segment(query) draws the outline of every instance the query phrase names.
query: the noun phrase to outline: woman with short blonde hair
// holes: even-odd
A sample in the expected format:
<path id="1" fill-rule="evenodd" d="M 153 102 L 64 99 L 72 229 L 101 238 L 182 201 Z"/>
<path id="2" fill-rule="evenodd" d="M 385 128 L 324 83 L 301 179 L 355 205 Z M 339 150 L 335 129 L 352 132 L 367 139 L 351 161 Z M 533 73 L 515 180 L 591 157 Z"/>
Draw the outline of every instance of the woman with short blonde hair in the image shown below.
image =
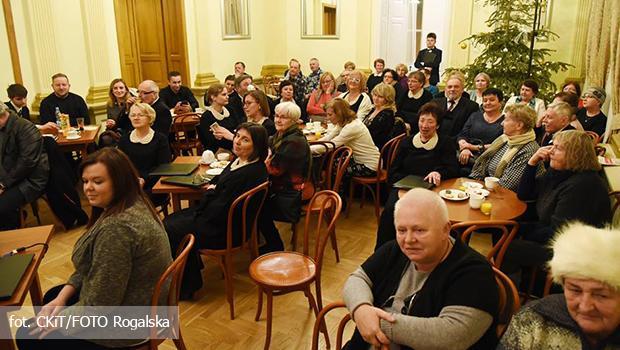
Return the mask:
<path id="1" fill-rule="evenodd" d="M 361 119 L 367 115 L 372 108 L 372 101 L 369 95 L 364 92 L 366 85 L 366 77 L 364 73 L 357 70 L 350 71 L 350 73 L 346 83 L 347 87 L 347 91 L 337 97 L 343 99 L 348 102 L 350 107 L 357 115 Z"/>
<path id="2" fill-rule="evenodd" d="M 487 73 L 481 72 L 475 76 L 474 81 L 474 88 L 466 92 L 469 94 L 471 100 L 477 103 L 482 107 L 483 97 L 483 93 L 486 89 L 490 87 L 490 83 L 491 81 L 490 77 Z M 504 101 L 499 101 L 502 102 Z"/>
<path id="3" fill-rule="evenodd" d="M 395 91 L 392 85 L 384 83 L 379 83 L 372 91 L 373 107 L 363 119 L 363 123 L 368 129 L 376 146 L 380 149 L 387 143 L 392 135 L 392 131 L 394 128 L 396 106 L 395 105 Z"/>

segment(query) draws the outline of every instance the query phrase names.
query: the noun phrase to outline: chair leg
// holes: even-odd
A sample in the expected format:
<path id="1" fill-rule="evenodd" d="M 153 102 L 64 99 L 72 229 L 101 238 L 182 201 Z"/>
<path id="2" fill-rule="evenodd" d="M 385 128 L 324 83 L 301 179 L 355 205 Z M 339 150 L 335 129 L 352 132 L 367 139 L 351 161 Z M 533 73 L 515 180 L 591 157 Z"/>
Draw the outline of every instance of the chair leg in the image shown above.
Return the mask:
<path id="1" fill-rule="evenodd" d="M 297 236 L 296 223 L 291 223 L 291 229 L 292 233 L 291 238 L 292 251 L 296 251 L 297 247 Z"/>
<path id="2" fill-rule="evenodd" d="M 349 186 L 349 197 L 346 209 L 346 217 L 348 218 L 349 216 L 350 208 L 352 205 L 353 198 L 354 194 L 354 184 L 352 180 L 351 179 Z"/>
<path id="3" fill-rule="evenodd" d="M 173 341 L 175 345 L 178 350 L 186 350 L 186 347 L 184 343 L 180 329 L 179 327 L 179 330 L 178 339 L 173 339 Z"/>
<path id="4" fill-rule="evenodd" d="M 375 199 L 374 203 L 375 207 L 375 213 L 377 221 L 377 223 L 379 223 L 380 215 L 380 191 L 381 185 L 378 181 L 377 184 L 375 194 Z"/>
<path id="5" fill-rule="evenodd" d="M 366 192 L 366 186 L 364 185 L 362 185 L 362 191 L 360 204 L 360 208 L 363 208 L 365 200 Z"/>
<path id="6" fill-rule="evenodd" d="M 29 204 L 31 204 L 31 208 L 34 216 L 36 217 L 38 225 L 41 225 L 41 221 L 39 213 L 39 209 L 38 200 L 34 200 L 34 201 Z"/>
<path id="7" fill-rule="evenodd" d="M 267 296 L 267 317 L 266 336 L 264 349 L 267 350 L 269 349 L 271 339 L 272 327 L 272 320 L 273 314 L 272 316 L 273 308 L 273 295 L 271 290 L 270 290 L 265 291 L 265 292 Z"/>
<path id="8" fill-rule="evenodd" d="M 230 316 L 231 320 L 234 320 L 234 295 L 233 284 L 234 270 L 232 264 L 232 256 L 227 256 L 222 259 L 224 259 L 224 269 L 225 287 L 230 310 Z"/>
<path id="9" fill-rule="evenodd" d="M 314 298 L 310 290 L 310 286 L 308 285 L 304 288 L 304 293 L 308 299 L 310 303 L 315 314 L 315 317 L 318 317 L 319 312 L 319 308 L 318 308 Z M 329 349 L 330 347 L 330 343 L 326 325 L 324 321 L 321 324 L 321 332 L 324 334 L 326 342 L 326 348 Z"/>
<path id="10" fill-rule="evenodd" d="M 255 317 L 255 321 L 259 321 L 262 312 L 263 300 L 263 291 L 261 287 L 259 285 L 258 290 L 258 300 L 257 311 Z"/>
<path id="11" fill-rule="evenodd" d="M 335 253 L 336 261 L 338 264 L 340 261 L 339 256 L 339 252 L 337 244 L 336 233 L 335 227 L 334 226 L 334 231 L 330 234 L 330 238 L 332 249 L 333 249 Z M 330 222 L 332 216 L 326 213 L 326 223 Z"/>

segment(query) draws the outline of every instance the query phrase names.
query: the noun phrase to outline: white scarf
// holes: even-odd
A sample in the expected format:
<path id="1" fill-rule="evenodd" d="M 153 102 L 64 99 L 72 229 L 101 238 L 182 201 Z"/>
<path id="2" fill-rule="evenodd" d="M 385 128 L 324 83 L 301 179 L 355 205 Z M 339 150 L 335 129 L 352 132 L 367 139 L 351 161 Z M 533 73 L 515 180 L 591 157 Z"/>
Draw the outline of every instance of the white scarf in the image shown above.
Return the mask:
<path id="1" fill-rule="evenodd" d="M 153 129 L 149 128 L 149 133 L 148 131 L 147 135 L 142 138 L 138 137 L 135 129 L 131 132 L 129 137 L 131 142 L 133 143 L 148 144 L 152 141 L 153 138 L 155 133 Z"/>
<path id="2" fill-rule="evenodd" d="M 422 142 L 421 137 L 419 132 L 413 137 L 412 142 L 414 147 L 418 148 L 422 148 L 429 151 L 435 148 L 438 142 L 438 136 L 436 132 L 426 143 Z"/>

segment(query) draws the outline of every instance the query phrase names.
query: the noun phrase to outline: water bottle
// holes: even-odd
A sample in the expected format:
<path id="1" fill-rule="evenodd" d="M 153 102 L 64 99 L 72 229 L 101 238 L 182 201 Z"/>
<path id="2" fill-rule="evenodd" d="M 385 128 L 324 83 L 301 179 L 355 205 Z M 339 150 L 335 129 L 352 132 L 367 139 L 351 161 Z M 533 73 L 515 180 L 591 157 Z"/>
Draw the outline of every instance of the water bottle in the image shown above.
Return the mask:
<path id="1" fill-rule="evenodd" d="M 56 122 L 57 126 L 61 129 L 62 128 L 60 116 L 60 112 L 59 107 L 56 107 L 55 110 L 55 114 Z"/>

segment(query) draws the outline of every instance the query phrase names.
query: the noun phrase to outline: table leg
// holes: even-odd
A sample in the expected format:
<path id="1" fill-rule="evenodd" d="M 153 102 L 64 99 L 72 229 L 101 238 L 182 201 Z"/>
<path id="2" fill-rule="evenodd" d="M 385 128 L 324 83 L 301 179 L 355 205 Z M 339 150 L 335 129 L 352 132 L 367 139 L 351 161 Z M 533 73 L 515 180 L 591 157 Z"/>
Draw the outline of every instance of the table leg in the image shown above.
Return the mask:
<path id="1" fill-rule="evenodd" d="M 82 161 L 85 160 L 88 154 L 87 147 L 88 145 L 86 144 L 85 143 L 80 151 L 80 153 Z"/>
<path id="2" fill-rule="evenodd" d="M 33 280 L 30 286 L 29 292 L 30 292 L 31 299 L 34 310 L 35 316 L 39 312 L 41 308 L 39 307 L 43 305 L 43 300 L 40 282 L 38 275 L 36 272 Z"/>
<path id="3" fill-rule="evenodd" d="M 10 326 L 8 320 L 8 316 L 6 313 L 2 313 L 4 314 L 0 317 L 0 332 L 5 333 L 3 332 L 8 332 L 7 336 L 5 337 L 5 334 L 2 334 L 2 338 L 6 338 L 8 339 L 0 339 L 0 349 L 12 350 L 16 350 L 16 346 L 10 332 L 11 332 Z"/>
<path id="4" fill-rule="evenodd" d="M 181 210 L 180 196 L 177 194 L 171 194 L 172 205 L 173 207 L 173 212 L 177 212 Z"/>

